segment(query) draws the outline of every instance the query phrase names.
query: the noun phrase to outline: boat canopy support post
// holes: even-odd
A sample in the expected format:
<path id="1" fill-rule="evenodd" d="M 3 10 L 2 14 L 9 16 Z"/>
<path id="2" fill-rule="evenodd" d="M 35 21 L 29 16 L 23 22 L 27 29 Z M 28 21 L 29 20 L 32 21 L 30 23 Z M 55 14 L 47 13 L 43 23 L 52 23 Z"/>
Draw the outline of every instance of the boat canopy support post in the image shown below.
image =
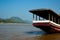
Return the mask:
<path id="1" fill-rule="evenodd" d="M 50 13 L 48 16 L 49 18 L 48 19 L 50 20 Z"/>
<path id="2" fill-rule="evenodd" d="M 36 16 L 36 21 L 37 19 L 37 14 Z"/>
<path id="3" fill-rule="evenodd" d="M 33 20 L 41 20 L 41 18 L 40 16 L 33 14 Z M 45 18 L 42 19 L 43 21 L 44 19 Z"/>
<path id="4" fill-rule="evenodd" d="M 52 22 L 53 20 L 53 14 L 52 16 Z"/>
<path id="5" fill-rule="evenodd" d="M 39 19 L 40 21 L 40 17 L 39 15 Z"/>
<path id="6" fill-rule="evenodd" d="M 59 23 L 59 18 L 58 20 L 58 25 Z"/>
<path id="7" fill-rule="evenodd" d="M 37 15 L 33 14 L 33 20 L 37 20 Z"/>
<path id="8" fill-rule="evenodd" d="M 33 15 L 33 21 L 34 19 L 34 13 Z"/>

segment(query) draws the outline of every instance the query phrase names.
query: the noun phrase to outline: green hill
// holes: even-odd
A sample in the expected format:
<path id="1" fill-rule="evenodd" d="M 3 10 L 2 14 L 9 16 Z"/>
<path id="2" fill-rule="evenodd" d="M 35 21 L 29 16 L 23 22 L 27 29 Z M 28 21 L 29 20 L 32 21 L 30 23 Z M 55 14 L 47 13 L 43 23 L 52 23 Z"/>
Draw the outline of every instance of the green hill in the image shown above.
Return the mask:
<path id="1" fill-rule="evenodd" d="M 25 23 L 21 18 L 17 17 L 10 17 L 12 18 L 4 19 L 0 18 L 0 24 L 1 22 L 6 23 Z"/>

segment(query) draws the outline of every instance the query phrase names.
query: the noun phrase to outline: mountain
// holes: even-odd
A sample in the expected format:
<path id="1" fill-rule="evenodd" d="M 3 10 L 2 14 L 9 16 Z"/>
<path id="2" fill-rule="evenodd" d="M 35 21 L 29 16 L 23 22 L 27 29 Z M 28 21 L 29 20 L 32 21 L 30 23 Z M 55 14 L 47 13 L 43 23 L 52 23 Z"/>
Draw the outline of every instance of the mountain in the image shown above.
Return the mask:
<path id="1" fill-rule="evenodd" d="M 21 18 L 17 17 L 12 17 L 8 19 L 10 22 L 17 23 L 24 23 L 24 22 Z"/>
<path id="2" fill-rule="evenodd" d="M 12 17 L 8 19 L 6 19 L 6 22 L 13 23 L 24 23 L 24 22 L 21 18 L 17 17 Z"/>
<path id="3" fill-rule="evenodd" d="M 22 20 L 21 18 L 17 17 L 11 17 L 7 19 L 4 19 L 0 18 L 0 24 L 1 22 L 6 23 L 30 23 L 30 22 L 26 20 Z"/>

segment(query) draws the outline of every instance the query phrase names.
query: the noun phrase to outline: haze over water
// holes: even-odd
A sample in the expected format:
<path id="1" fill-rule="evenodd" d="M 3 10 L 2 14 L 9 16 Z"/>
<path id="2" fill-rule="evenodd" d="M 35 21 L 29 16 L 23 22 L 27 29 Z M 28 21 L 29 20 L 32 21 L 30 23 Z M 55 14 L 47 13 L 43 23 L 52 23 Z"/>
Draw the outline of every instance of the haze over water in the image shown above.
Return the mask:
<path id="1" fill-rule="evenodd" d="M 60 33 L 51 34 L 47 34 L 39 29 L 40 28 L 33 27 L 32 24 L 0 24 L 0 40 L 60 40 Z"/>

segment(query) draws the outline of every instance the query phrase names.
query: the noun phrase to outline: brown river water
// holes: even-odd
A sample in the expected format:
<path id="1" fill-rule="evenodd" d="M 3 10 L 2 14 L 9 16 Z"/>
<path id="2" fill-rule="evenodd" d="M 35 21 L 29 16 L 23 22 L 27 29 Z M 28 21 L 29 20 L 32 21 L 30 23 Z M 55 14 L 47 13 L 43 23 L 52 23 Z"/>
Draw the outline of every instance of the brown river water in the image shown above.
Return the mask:
<path id="1" fill-rule="evenodd" d="M 0 24 L 0 40 L 60 40 L 60 33 L 48 34 L 47 34 L 38 28 L 34 27 L 30 24 Z"/>

